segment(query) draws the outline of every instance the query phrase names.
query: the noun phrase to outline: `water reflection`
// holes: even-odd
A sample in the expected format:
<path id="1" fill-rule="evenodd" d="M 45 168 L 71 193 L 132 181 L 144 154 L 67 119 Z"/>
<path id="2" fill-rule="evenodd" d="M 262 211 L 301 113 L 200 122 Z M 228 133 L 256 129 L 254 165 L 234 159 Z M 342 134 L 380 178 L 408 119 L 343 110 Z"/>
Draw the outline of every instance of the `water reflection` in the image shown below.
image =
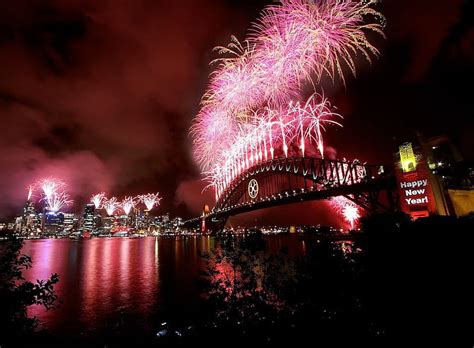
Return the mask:
<path id="1" fill-rule="evenodd" d="M 208 237 L 200 238 L 142 238 L 136 239 L 116 238 L 75 241 L 69 240 L 36 240 L 26 241 L 23 251 L 33 258 L 33 267 L 25 273 L 27 279 L 31 280 L 48 278 L 51 273 L 59 273 L 60 279 L 56 289 L 63 302 L 59 309 L 47 312 L 38 307 L 31 308 L 31 314 L 38 316 L 47 329 L 57 334 L 71 335 L 86 334 L 115 327 L 120 330 L 121 315 L 127 315 L 127 326 L 147 327 L 146 322 L 157 321 L 170 315 L 177 316 L 181 313 L 185 314 L 194 307 L 198 301 L 199 295 L 195 281 L 198 277 L 202 261 L 199 255 L 203 252 L 209 252 L 213 244 Z"/>
<path id="2" fill-rule="evenodd" d="M 155 332 L 158 324 L 165 320 L 191 320 L 199 315 L 200 295 L 197 280 L 206 262 L 199 255 L 215 250 L 215 238 L 205 237 L 158 238 L 106 238 L 74 241 L 66 239 L 52 240 L 34 240 L 26 241 L 23 251 L 33 258 L 33 267 L 25 273 L 26 278 L 31 280 L 48 278 L 52 272 L 61 275 L 56 290 L 63 302 L 58 309 L 47 312 L 38 307 L 31 308 L 31 313 L 39 318 L 44 326 L 54 334 L 67 336 L 90 335 L 105 333 L 118 334 Z M 301 255 L 305 253 L 305 242 L 294 236 L 267 237 L 269 252 L 279 252 L 284 246 L 290 255 Z"/>

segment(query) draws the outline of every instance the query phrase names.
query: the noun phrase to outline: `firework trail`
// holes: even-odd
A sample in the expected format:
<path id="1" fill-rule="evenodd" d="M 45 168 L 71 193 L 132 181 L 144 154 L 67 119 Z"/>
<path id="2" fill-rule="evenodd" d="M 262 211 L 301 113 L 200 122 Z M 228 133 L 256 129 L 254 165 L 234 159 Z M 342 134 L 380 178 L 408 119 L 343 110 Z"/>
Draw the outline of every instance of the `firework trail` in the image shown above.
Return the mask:
<path id="1" fill-rule="evenodd" d="M 121 203 L 121 206 L 126 215 L 128 216 L 131 211 L 135 206 L 137 203 L 136 199 L 133 197 L 125 197 Z"/>
<path id="2" fill-rule="evenodd" d="M 64 182 L 58 179 L 52 177 L 48 177 L 40 180 L 36 183 L 36 186 L 40 188 L 42 191 L 44 196 L 48 199 L 55 193 L 63 191 L 65 189 L 66 185 Z"/>
<path id="3" fill-rule="evenodd" d="M 287 157 L 290 145 L 296 144 L 304 157 L 308 141 L 313 142 L 322 158 L 324 154 L 324 143 L 322 135 L 325 125 L 339 123 L 330 119 L 336 115 L 328 109 L 328 103 L 315 102 L 315 95 L 302 104 L 298 101 L 302 88 L 309 84 L 316 87 L 325 74 L 335 81 L 338 77 L 345 85 L 344 70 L 356 75 L 355 57 L 360 54 L 369 61 L 380 53 L 368 40 L 366 33 L 372 31 L 383 36 L 384 18 L 372 8 L 375 0 L 358 1 L 354 0 L 283 0 L 278 4 L 268 6 L 262 13 L 246 40 L 242 42 L 233 37 L 227 47 L 216 47 L 221 57 L 214 61 L 217 65 L 210 77 L 209 87 L 203 97 L 202 107 L 190 130 L 194 140 L 194 155 L 211 187 L 216 188 L 216 198 L 237 173 L 264 159 L 274 158 L 277 152 Z"/>
<path id="4" fill-rule="evenodd" d="M 120 203 L 118 202 L 116 197 L 113 197 L 109 199 L 104 198 L 102 205 L 102 206 L 106 211 L 108 215 L 108 216 L 112 216 L 120 206 Z"/>
<path id="5" fill-rule="evenodd" d="M 27 201 L 30 202 L 34 191 L 34 185 L 29 185 L 28 190 Z"/>
<path id="6" fill-rule="evenodd" d="M 149 193 L 139 196 L 140 200 L 140 201 L 144 203 L 148 211 L 150 211 L 152 210 L 154 206 L 158 206 L 159 205 L 162 198 L 159 197 L 159 193 Z"/>
<path id="7" fill-rule="evenodd" d="M 65 191 L 66 185 L 63 181 L 52 177 L 48 177 L 40 180 L 34 185 L 39 187 L 42 193 L 42 197 L 40 200 L 44 202 L 47 210 L 54 212 L 58 211 L 62 208 L 69 205 L 73 202 Z"/>
<path id="8" fill-rule="evenodd" d="M 331 206 L 339 213 L 343 215 L 344 219 L 350 224 L 351 229 L 355 229 L 354 228 L 357 222 L 360 217 L 359 209 L 357 205 L 349 199 L 342 196 L 331 198 L 330 202 Z"/>
<path id="9" fill-rule="evenodd" d="M 95 209 L 100 209 L 103 201 L 104 201 L 105 197 L 105 193 L 103 192 L 101 193 L 100 193 L 92 195 L 92 196 L 90 200 L 94 205 L 95 207 Z"/>
<path id="10" fill-rule="evenodd" d="M 287 158 L 290 144 L 298 143 L 300 151 L 299 155 L 305 157 L 307 146 L 313 146 L 322 158 L 324 154 L 322 133 L 328 125 L 342 126 L 336 119 L 343 117 L 332 111 L 331 103 L 323 96 L 315 93 L 305 103 L 295 102 L 290 102 L 285 109 L 275 110 L 268 107 L 254 114 L 252 123 L 248 123 L 242 126 L 241 131 L 235 135 L 230 146 L 219 151 L 215 148 L 213 157 L 215 162 L 212 168 L 205 172 L 205 177 L 216 190 L 216 198 L 218 198 L 225 188 L 243 171 L 254 165 L 273 158 L 279 150 Z"/>
<path id="11" fill-rule="evenodd" d="M 63 192 L 54 192 L 47 200 L 48 208 L 47 208 L 50 212 L 54 212 L 55 213 L 61 210 L 63 207 L 68 206 L 74 202 L 69 198 L 69 197 L 67 193 Z"/>

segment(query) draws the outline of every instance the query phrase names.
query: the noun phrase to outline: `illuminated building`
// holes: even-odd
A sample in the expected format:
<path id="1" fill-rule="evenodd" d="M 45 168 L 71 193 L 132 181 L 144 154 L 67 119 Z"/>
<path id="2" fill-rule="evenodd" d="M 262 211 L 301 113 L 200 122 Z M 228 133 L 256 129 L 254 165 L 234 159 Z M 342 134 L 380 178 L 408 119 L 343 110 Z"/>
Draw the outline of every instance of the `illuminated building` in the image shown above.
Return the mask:
<path id="1" fill-rule="evenodd" d="M 447 136 L 438 136 L 427 139 L 421 138 L 421 142 L 428 159 L 429 166 L 434 176 L 438 182 L 445 200 L 450 215 L 464 216 L 474 211 L 474 164 L 465 162 L 461 154 L 451 141 Z"/>
<path id="2" fill-rule="evenodd" d="M 47 211 L 45 215 L 44 216 L 44 225 L 43 234 L 48 235 L 56 235 L 61 232 L 63 231 L 64 225 L 64 214 L 60 212 L 57 212 Z"/>
<path id="3" fill-rule="evenodd" d="M 170 222 L 170 218 L 168 213 L 164 215 L 162 215 L 162 223 L 165 225 L 169 223 Z"/>
<path id="4" fill-rule="evenodd" d="M 398 189 L 400 196 L 401 209 L 413 218 L 425 217 L 431 214 L 444 215 L 465 215 L 474 211 L 474 179 L 472 166 L 463 162 L 462 157 L 459 152 L 447 137 L 443 136 L 426 139 L 420 133 L 417 140 L 403 143 L 399 145 L 396 157 L 397 161 L 396 172 Z"/>
<path id="5" fill-rule="evenodd" d="M 21 216 L 15 218 L 15 225 L 14 229 L 15 233 L 20 233 L 22 229 L 22 224 L 23 220 Z"/>
<path id="6" fill-rule="evenodd" d="M 68 233 L 72 232 L 74 228 L 77 221 L 77 219 L 73 213 L 64 213 L 63 230 L 63 232 Z"/>
<path id="7" fill-rule="evenodd" d="M 33 205 L 29 199 L 23 209 L 23 213 L 21 217 L 18 217 L 15 221 L 15 232 L 20 234 L 24 236 L 30 236 L 35 234 L 39 232 L 40 225 L 40 221 Z"/>
<path id="8" fill-rule="evenodd" d="M 94 223 L 95 205 L 93 204 L 87 204 L 84 209 L 81 231 L 84 232 L 92 232 L 94 229 Z"/>

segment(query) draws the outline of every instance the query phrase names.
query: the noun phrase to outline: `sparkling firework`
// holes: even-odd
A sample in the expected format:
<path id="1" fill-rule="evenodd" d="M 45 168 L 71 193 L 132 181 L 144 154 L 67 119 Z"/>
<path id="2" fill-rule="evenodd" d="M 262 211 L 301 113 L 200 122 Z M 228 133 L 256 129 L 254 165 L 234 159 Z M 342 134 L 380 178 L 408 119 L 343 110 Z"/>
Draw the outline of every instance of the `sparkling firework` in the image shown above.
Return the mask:
<path id="1" fill-rule="evenodd" d="M 349 223 L 352 229 L 354 228 L 357 222 L 360 217 L 359 208 L 355 203 L 348 199 L 342 196 L 338 196 L 330 200 L 331 205 L 336 209 L 336 211 L 343 215 L 345 220 Z"/>
<path id="2" fill-rule="evenodd" d="M 101 193 L 100 193 L 92 195 L 91 200 L 90 200 L 94 205 L 96 209 L 100 209 L 102 203 L 105 198 L 105 193 L 103 192 Z"/>
<path id="3" fill-rule="evenodd" d="M 40 180 L 40 181 L 37 182 L 36 186 L 40 187 L 42 191 L 44 196 L 48 199 L 55 193 L 63 191 L 65 187 L 66 186 L 64 182 L 58 179 L 51 177 Z"/>
<path id="4" fill-rule="evenodd" d="M 70 205 L 73 201 L 69 199 L 69 197 L 67 193 L 63 192 L 54 192 L 47 201 L 48 206 L 47 209 L 52 212 L 57 212 L 64 207 Z"/>
<path id="5" fill-rule="evenodd" d="M 150 211 L 152 210 L 154 206 L 158 206 L 160 203 L 161 198 L 159 197 L 159 193 L 150 193 L 143 195 L 139 196 L 140 200 L 140 201 L 144 203 L 148 211 Z"/>
<path id="6" fill-rule="evenodd" d="M 111 199 L 104 198 L 102 205 L 102 206 L 106 211 L 109 216 L 112 216 L 119 207 L 120 207 L 120 203 L 118 202 L 116 197 L 109 198 Z"/>
<path id="7" fill-rule="evenodd" d="M 45 202 L 47 210 L 54 212 L 58 211 L 62 208 L 69 205 L 73 202 L 65 191 L 66 185 L 63 181 L 55 178 L 50 177 L 41 180 L 37 182 L 35 186 L 39 187 L 41 189 L 42 195 L 41 201 Z"/>
<path id="8" fill-rule="evenodd" d="M 135 206 L 137 202 L 135 198 L 133 197 L 125 197 L 121 203 L 121 206 L 126 215 L 128 216 L 131 211 Z"/>
<path id="9" fill-rule="evenodd" d="M 31 184 L 28 188 L 28 192 L 27 201 L 30 202 L 33 194 L 34 188 L 33 184 L 32 186 Z"/>
<path id="10" fill-rule="evenodd" d="M 274 158 L 275 153 L 279 152 L 288 157 L 289 146 L 294 143 L 298 144 L 300 151 L 298 155 L 304 157 L 307 149 L 311 146 L 320 157 L 324 157 L 323 139 L 322 134 L 327 125 L 342 125 L 334 119 L 342 117 L 333 112 L 329 101 L 321 95 L 315 94 L 303 104 L 290 102 L 285 110 L 275 110 L 267 107 L 254 115 L 252 123 L 245 124 L 234 136 L 232 143 L 229 148 L 214 149 L 214 165 L 205 174 L 206 178 L 216 190 L 216 199 L 220 196 L 227 186 L 243 171 L 261 162 Z"/>
<path id="11" fill-rule="evenodd" d="M 316 95 L 303 104 L 290 100 L 297 100 L 304 85 L 309 83 L 316 86 L 325 74 L 334 80 L 338 77 L 345 83 L 344 69 L 356 74 L 354 57 L 360 53 L 370 62 L 373 56 L 378 56 L 379 52 L 367 39 L 366 34 L 369 30 L 383 35 L 384 18 L 372 8 L 375 0 L 358 1 L 354 0 L 282 0 L 280 4 L 268 6 L 254 25 L 251 35 L 241 43 L 234 36 L 228 46 L 217 48 L 221 57 L 215 61 L 218 65 L 211 75 L 208 89 L 203 97 L 202 108 L 190 129 L 194 140 L 194 154 L 211 186 L 216 188 L 216 198 L 237 174 L 262 160 L 273 159 L 275 155 L 287 156 L 292 144 L 296 144 L 300 150 L 300 155 L 305 156 L 308 142 L 313 143 L 320 155 L 324 157 L 324 145 L 322 134 L 325 125 L 330 123 L 337 124 L 326 100 Z"/>

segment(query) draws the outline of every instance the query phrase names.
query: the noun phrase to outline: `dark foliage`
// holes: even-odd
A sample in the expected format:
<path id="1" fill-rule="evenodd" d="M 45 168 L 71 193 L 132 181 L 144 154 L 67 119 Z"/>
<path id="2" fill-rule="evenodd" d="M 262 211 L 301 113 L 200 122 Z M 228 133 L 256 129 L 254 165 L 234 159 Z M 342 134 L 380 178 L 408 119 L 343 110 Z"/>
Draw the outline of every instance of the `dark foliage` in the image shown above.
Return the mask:
<path id="1" fill-rule="evenodd" d="M 365 235 L 360 244 L 365 251 L 362 261 L 365 270 L 362 282 L 365 294 L 365 304 L 370 315 L 374 317 L 383 329 L 383 336 L 390 342 L 404 342 L 417 340 L 421 343 L 446 341 L 451 342 L 451 346 L 458 346 L 453 342 L 474 343 L 472 312 L 474 300 L 472 296 L 474 288 L 471 277 L 473 266 L 474 219 L 470 217 L 459 218 L 434 216 L 412 222 L 404 215 L 376 215 L 366 219 L 362 222 Z"/>
<path id="2" fill-rule="evenodd" d="M 208 257 L 208 270 L 205 275 L 203 315 L 202 321 L 193 325 L 191 330 L 180 332 L 179 341 L 204 342 L 207 337 L 237 344 L 266 342 L 273 343 L 364 341 L 383 346 L 395 343 L 417 342 L 421 344 L 443 341 L 473 343 L 472 324 L 473 286 L 471 281 L 474 222 L 473 217 L 457 218 L 435 216 L 413 222 L 404 214 L 382 214 L 368 217 L 362 221 L 363 232 L 353 241 L 336 242 L 325 239 L 310 238 L 306 241 L 307 249 L 304 257 L 290 258 L 285 251 L 275 255 L 266 251 L 264 239 L 258 234 L 243 238 L 230 237 L 219 241 L 219 245 L 214 254 Z"/>
<path id="3" fill-rule="evenodd" d="M 32 261 L 30 257 L 21 253 L 23 242 L 16 238 L 12 237 L 7 240 L 0 242 L 0 330 L 0 343 L 8 342 L 12 338 L 25 338 L 35 334 L 37 328 L 39 323 L 37 318 L 28 316 L 28 307 L 32 305 L 39 305 L 43 306 L 47 309 L 51 309 L 55 307 L 58 298 L 54 291 L 54 286 L 59 280 L 58 274 L 53 274 L 48 280 L 39 280 L 32 282 L 25 280 L 22 272 L 32 266 Z"/>

